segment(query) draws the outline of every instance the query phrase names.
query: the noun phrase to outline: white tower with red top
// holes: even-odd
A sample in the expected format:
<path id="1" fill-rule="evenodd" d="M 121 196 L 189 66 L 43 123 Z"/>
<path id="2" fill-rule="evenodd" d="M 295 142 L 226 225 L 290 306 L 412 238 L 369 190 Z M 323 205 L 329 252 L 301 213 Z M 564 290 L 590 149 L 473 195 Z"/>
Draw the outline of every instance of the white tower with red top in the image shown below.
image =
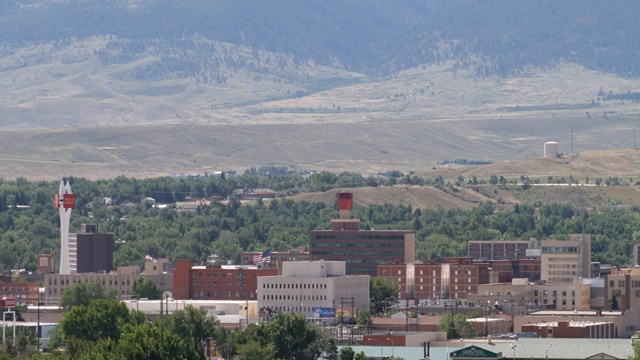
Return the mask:
<path id="1" fill-rule="evenodd" d="M 69 243 L 69 228 L 71 212 L 75 205 L 75 195 L 72 193 L 70 185 L 67 180 L 66 185 L 63 179 L 60 184 L 59 191 L 54 198 L 54 207 L 59 209 L 60 218 L 61 240 L 60 262 L 59 273 L 62 274 L 71 274 L 70 264 Z"/>

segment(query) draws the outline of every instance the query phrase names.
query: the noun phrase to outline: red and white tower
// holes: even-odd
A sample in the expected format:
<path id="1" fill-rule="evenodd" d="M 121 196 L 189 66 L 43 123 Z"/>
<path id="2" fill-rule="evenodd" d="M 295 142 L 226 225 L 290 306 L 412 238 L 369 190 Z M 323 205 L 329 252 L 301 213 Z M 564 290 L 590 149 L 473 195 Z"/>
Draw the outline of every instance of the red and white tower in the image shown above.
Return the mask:
<path id="1" fill-rule="evenodd" d="M 63 179 L 60 184 L 59 191 L 54 197 L 54 207 L 59 209 L 61 233 L 61 242 L 60 261 L 59 274 L 71 274 L 70 264 L 69 243 L 69 228 L 71 212 L 74 207 L 75 209 L 75 195 L 72 193 L 70 185 L 67 180 L 66 185 Z"/>

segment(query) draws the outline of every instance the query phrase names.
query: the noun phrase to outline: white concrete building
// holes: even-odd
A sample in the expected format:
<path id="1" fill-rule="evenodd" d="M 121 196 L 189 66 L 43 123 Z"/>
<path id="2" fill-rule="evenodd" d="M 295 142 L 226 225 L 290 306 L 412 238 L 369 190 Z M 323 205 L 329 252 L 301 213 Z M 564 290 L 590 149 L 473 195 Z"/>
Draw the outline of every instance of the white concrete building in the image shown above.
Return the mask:
<path id="1" fill-rule="evenodd" d="M 369 309 L 370 285 L 370 276 L 364 275 L 346 276 L 346 266 L 344 261 L 300 261 L 296 262 L 282 262 L 282 276 L 263 276 L 258 278 L 257 292 L 258 296 L 258 307 L 261 311 L 261 317 L 267 317 L 277 312 L 284 312 L 301 313 L 307 317 L 312 318 L 316 309 L 334 309 L 336 316 L 343 307 L 345 317 L 353 309 L 354 316 L 360 311 Z"/>

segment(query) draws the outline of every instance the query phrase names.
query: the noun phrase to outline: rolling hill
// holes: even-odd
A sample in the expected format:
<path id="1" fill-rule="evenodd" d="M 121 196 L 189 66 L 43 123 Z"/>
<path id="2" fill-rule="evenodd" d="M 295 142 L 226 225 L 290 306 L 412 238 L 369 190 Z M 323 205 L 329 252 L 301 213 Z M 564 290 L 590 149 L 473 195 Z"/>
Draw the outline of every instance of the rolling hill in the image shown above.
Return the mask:
<path id="1" fill-rule="evenodd" d="M 96 0 L 16 0 L 0 4 L 0 141 L 0 176 L 6 178 L 53 179 L 68 175 L 97 179 L 118 176 L 146 177 L 243 169 L 265 165 L 282 165 L 299 170 L 357 171 L 365 174 L 392 169 L 423 172 L 444 161 L 460 159 L 498 163 L 539 157 L 544 141 L 558 141 L 564 154 L 590 151 L 632 149 L 635 145 L 634 129 L 640 116 L 638 45 L 635 35 L 637 2 L 591 1 L 590 6 L 569 2 L 514 3 L 495 0 L 479 2 L 402 0 L 390 5 L 387 1 L 259 2 L 136 0 L 100 1 Z"/>

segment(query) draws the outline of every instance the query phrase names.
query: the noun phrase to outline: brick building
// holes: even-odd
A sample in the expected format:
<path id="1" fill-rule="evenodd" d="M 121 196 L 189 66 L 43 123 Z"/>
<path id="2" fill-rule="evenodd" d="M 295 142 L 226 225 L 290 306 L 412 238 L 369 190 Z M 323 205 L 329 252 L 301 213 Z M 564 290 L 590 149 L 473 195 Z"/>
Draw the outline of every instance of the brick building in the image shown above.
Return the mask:
<path id="1" fill-rule="evenodd" d="M 350 212 L 353 200 L 351 193 L 338 193 L 336 204 L 340 211 L 340 218 L 331 220 L 331 230 L 310 230 L 310 246 L 311 260 L 342 261 L 346 262 L 346 270 L 348 275 L 360 274 L 374 276 L 378 273 L 378 265 L 388 263 L 413 263 L 415 259 L 415 232 L 399 230 L 359 230 L 359 219 L 350 219 Z"/>
<path id="2" fill-rule="evenodd" d="M 478 285 L 489 283 L 489 263 L 474 263 L 470 257 L 446 257 L 442 266 L 442 293 L 441 298 L 448 299 L 467 299 L 468 295 L 477 292 Z"/>
<path id="3" fill-rule="evenodd" d="M 545 322 L 522 325 L 522 332 L 531 333 L 535 333 L 537 338 L 615 338 L 615 324 L 607 321 L 579 321 L 563 320 L 565 321 Z"/>
<path id="4" fill-rule="evenodd" d="M 38 291 L 39 285 L 36 283 L 20 283 L 0 282 L 0 298 L 6 297 L 9 298 L 15 298 L 18 305 L 37 305 L 38 297 Z"/>
<path id="5" fill-rule="evenodd" d="M 257 278 L 261 276 L 272 276 L 277 275 L 277 269 L 259 269 L 255 266 L 226 265 L 192 266 L 191 260 L 179 258 L 173 271 L 173 298 L 180 300 L 196 299 L 205 300 L 256 300 Z"/>
<path id="6" fill-rule="evenodd" d="M 474 262 L 485 262 L 489 264 L 490 268 L 489 277 L 490 275 L 490 283 L 503 283 L 511 281 L 514 278 L 525 278 L 531 281 L 536 281 L 540 279 L 541 269 L 541 259 L 539 258 L 533 258 L 514 260 L 496 260 L 490 261 L 474 260 Z"/>
<path id="7" fill-rule="evenodd" d="M 388 278 L 398 283 L 400 290 L 399 298 L 405 298 L 421 300 L 432 299 L 466 299 L 469 294 L 476 293 L 479 285 L 489 283 L 489 263 L 473 262 L 471 258 L 465 257 L 447 257 L 443 263 L 382 264 L 378 266 L 377 276 Z"/>
<path id="8" fill-rule="evenodd" d="M 442 265 L 439 263 L 417 263 L 415 267 L 415 278 L 414 282 L 415 286 L 415 296 L 418 300 L 437 299 L 441 297 L 443 292 L 442 283 Z"/>

